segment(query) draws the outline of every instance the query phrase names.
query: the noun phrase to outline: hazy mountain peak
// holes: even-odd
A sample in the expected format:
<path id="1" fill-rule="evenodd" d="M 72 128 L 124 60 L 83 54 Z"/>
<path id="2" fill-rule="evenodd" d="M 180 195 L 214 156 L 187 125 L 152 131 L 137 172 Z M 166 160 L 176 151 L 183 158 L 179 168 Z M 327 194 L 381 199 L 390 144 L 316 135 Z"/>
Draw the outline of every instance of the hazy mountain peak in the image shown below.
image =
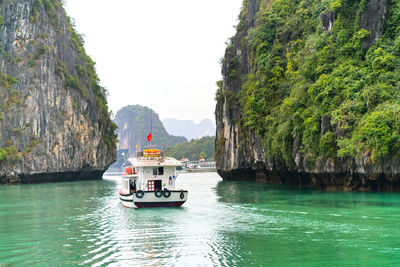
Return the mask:
<path id="1" fill-rule="evenodd" d="M 168 133 L 173 135 L 184 136 L 188 139 L 195 139 L 200 138 L 206 136 L 214 136 L 216 130 L 213 122 L 209 119 L 205 119 L 198 123 L 196 123 L 192 120 L 181 120 L 173 118 L 163 119 L 162 122 Z"/>

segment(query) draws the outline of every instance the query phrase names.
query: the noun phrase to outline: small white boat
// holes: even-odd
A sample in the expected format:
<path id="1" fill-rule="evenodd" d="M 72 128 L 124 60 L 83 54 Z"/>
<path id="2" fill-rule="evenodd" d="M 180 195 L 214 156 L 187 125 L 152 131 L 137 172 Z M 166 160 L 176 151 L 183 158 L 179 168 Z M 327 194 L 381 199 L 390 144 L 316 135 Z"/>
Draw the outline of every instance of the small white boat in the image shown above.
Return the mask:
<path id="1" fill-rule="evenodd" d="M 214 161 L 210 162 L 202 161 L 189 161 L 188 163 L 187 161 L 184 167 L 184 170 L 190 172 L 216 172 L 216 162 Z"/>
<path id="2" fill-rule="evenodd" d="M 119 195 L 123 205 L 131 208 L 136 207 L 140 208 L 157 207 L 178 207 L 185 203 L 188 196 L 188 191 L 181 189 L 176 190 L 175 185 L 177 177 L 176 168 L 182 164 L 179 161 L 170 157 L 165 157 L 165 151 L 160 151 L 157 149 L 146 149 L 137 153 L 137 157 L 128 159 L 131 166 L 126 167 L 126 171 L 122 176 L 122 186 Z"/>

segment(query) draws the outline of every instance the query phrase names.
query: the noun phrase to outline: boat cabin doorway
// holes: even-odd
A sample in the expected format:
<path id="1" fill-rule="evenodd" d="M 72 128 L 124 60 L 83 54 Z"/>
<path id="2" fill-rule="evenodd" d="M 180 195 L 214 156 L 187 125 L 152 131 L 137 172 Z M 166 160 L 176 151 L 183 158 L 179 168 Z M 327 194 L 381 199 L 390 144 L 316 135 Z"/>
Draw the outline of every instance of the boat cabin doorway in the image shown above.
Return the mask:
<path id="1" fill-rule="evenodd" d="M 136 181 L 134 180 L 129 180 L 129 191 L 132 193 L 136 191 Z"/>

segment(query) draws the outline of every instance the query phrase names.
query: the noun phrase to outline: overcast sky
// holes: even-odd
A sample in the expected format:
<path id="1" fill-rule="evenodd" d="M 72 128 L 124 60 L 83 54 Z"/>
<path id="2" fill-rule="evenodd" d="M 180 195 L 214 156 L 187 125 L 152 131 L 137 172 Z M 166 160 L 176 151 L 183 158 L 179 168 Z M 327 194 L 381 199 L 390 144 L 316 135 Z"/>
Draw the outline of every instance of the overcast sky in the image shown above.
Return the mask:
<path id="1" fill-rule="evenodd" d="M 127 105 L 136 104 L 152 107 L 162 118 L 192 119 L 197 122 L 206 118 L 214 120 L 216 81 L 221 79 L 221 69 L 219 62 L 224 53 L 226 41 L 234 35 L 242 0 L 113 0 L 66 0 L 65 7 L 68 15 L 75 20 L 77 31 L 84 35 L 86 51 L 96 63 L 96 68 L 103 86 L 107 88 L 110 94 L 108 98 L 109 106 L 115 114 L 119 109 Z"/>

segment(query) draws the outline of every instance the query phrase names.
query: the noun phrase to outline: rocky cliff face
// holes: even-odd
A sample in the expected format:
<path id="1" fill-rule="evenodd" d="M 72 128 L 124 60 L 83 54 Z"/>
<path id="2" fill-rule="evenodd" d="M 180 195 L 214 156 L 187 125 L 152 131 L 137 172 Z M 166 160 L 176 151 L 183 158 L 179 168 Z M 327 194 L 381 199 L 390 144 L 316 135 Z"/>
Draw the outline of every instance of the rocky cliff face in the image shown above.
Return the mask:
<path id="1" fill-rule="evenodd" d="M 265 161 L 263 148 L 260 140 L 254 132 L 240 127 L 239 122 L 244 115 L 238 99 L 234 97 L 240 92 L 242 82 L 229 76 L 233 70 L 241 75 L 247 75 L 250 71 L 250 48 L 241 46 L 241 40 L 247 36 L 249 29 L 255 26 L 255 18 L 259 8 L 259 4 L 256 0 L 247 2 L 247 6 L 243 8 L 242 28 L 238 28 L 237 34 L 232 38 L 230 47 L 226 51 L 222 71 L 223 79 L 220 85 L 220 90 L 217 94 L 216 119 L 216 161 L 219 174 L 225 179 L 255 180 L 254 171 L 258 171 L 256 166 L 263 166 Z M 234 64 L 230 64 L 234 58 L 238 60 Z M 243 141 L 245 135 L 249 141 Z"/>
<path id="2" fill-rule="evenodd" d="M 85 54 L 82 37 L 76 33 L 62 6 L 61 1 L 51 0 L 1 0 L 0 5 L 0 131 L 0 183 L 24 183 L 50 181 L 58 181 L 100 178 L 109 165 L 116 160 L 116 142 L 115 129 L 109 117 L 104 89 L 98 85 L 98 79 L 94 67 L 94 62 Z"/>
<path id="3" fill-rule="evenodd" d="M 276 26 L 267 25 L 265 17 L 282 7 L 272 1 L 246 0 L 244 4 L 237 31 L 226 51 L 222 67 L 223 80 L 219 84 L 217 93 L 216 120 L 217 125 L 216 144 L 216 157 L 218 173 L 226 180 L 245 180 L 313 187 L 326 190 L 377 190 L 400 191 L 400 158 L 393 153 L 387 155 L 376 161 L 371 160 L 371 152 L 365 151 L 356 156 L 320 156 L 312 158 L 312 152 L 307 151 L 305 144 L 306 130 L 294 128 L 280 142 L 289 144 L 286 152 L 272 154 L 269 140 L 276 137 L 268 134 L 268 129 L 272 112 L 268 113 L 255 112 L 249 108 L 251 95 L 269 73 L 270 69 L 261 70 L 263 75 L 259 75 L 261 67 L 267 61 L 269 56 L 286 60 L 279 66 L 279 71 L 283 70 L 279 79 L 280 85 L 284 84 L 292 92 L 283 94 L 279 103 L 289 103 L 281 100 L 296 99 L 299 89 L 290 88 L 289 73 L 294 67 L 289 64 L 294 53 L 291 47 L 296 41 L 303 58 L 309 56 L 314 50 L 306 50 L 308 43 L 302 43 L 300 34 L 289 30 L 271 31 Z M 387 1 L 382 0 L 361 1 L 361 6 L 352 6 L 357 13 L 347 15 L 357 18 L 360 28 L 368 31 L 358 47 L 365 52 L 375 44 L 384 33 L 384 27 L 389 8 Z M 336 36 L 331 35 L 337 21 L 337 13 L 344 9 L 344 1 L 332 1 L 331 7 L 315 8 L 321 1 L 308 1 L 309 6 L 303 1 L 285 1 L 294 3 L 285 10 L 295 9 L 294 13 L 304 15 L 296 25 L 302 24 L 307 17 L 314 21 L 311 31 L 315 31 L 308 40 L 312 41 L 316 34 L 320 34 L 327 38 L 340 38 L 340 35 Z M 343 137 L 339 127 L 328 113 L 320 112 L 315 125 L 318 141 L 329 132 L 338 140 Z M 265 99 L 263 106 L 266 110 L 276 100 L 261 94 L 251 101 L 260 102 Z M 261 59 L 262 64 L 257 62 L 263 49 L 280 46 L 278 53 L 272 48 L 271 52 L 265 53 L 266 57 Z M 252 127 L 249 117 L 260 118 L 261 127 Z M 249 45 L 258 33 L 261 42 L 257 47 Z M 305 84 L 307 86 L 319 79 L 314 76 Z M 281 106 L 277 112 L 286 117 L 285 109 Z M 339 141 L 332 144 L 333 149 L 338 149 Z M 292 127 L 296 122 L 291 121 L 287 127 Z M 307 98 L 310 91 L 301 97 Z M 253 30 L 258 26 L 258 31 Z M 296 67 L 301 71 L 301 66 Z M 314 9 L 308 8 L 313 5 Z M 276 129 L 280 130 L 279 124 Z M 272 79 L 267 83 L 271 84 Z M 270 36 L 272 31 L 274 36 Z"/>

